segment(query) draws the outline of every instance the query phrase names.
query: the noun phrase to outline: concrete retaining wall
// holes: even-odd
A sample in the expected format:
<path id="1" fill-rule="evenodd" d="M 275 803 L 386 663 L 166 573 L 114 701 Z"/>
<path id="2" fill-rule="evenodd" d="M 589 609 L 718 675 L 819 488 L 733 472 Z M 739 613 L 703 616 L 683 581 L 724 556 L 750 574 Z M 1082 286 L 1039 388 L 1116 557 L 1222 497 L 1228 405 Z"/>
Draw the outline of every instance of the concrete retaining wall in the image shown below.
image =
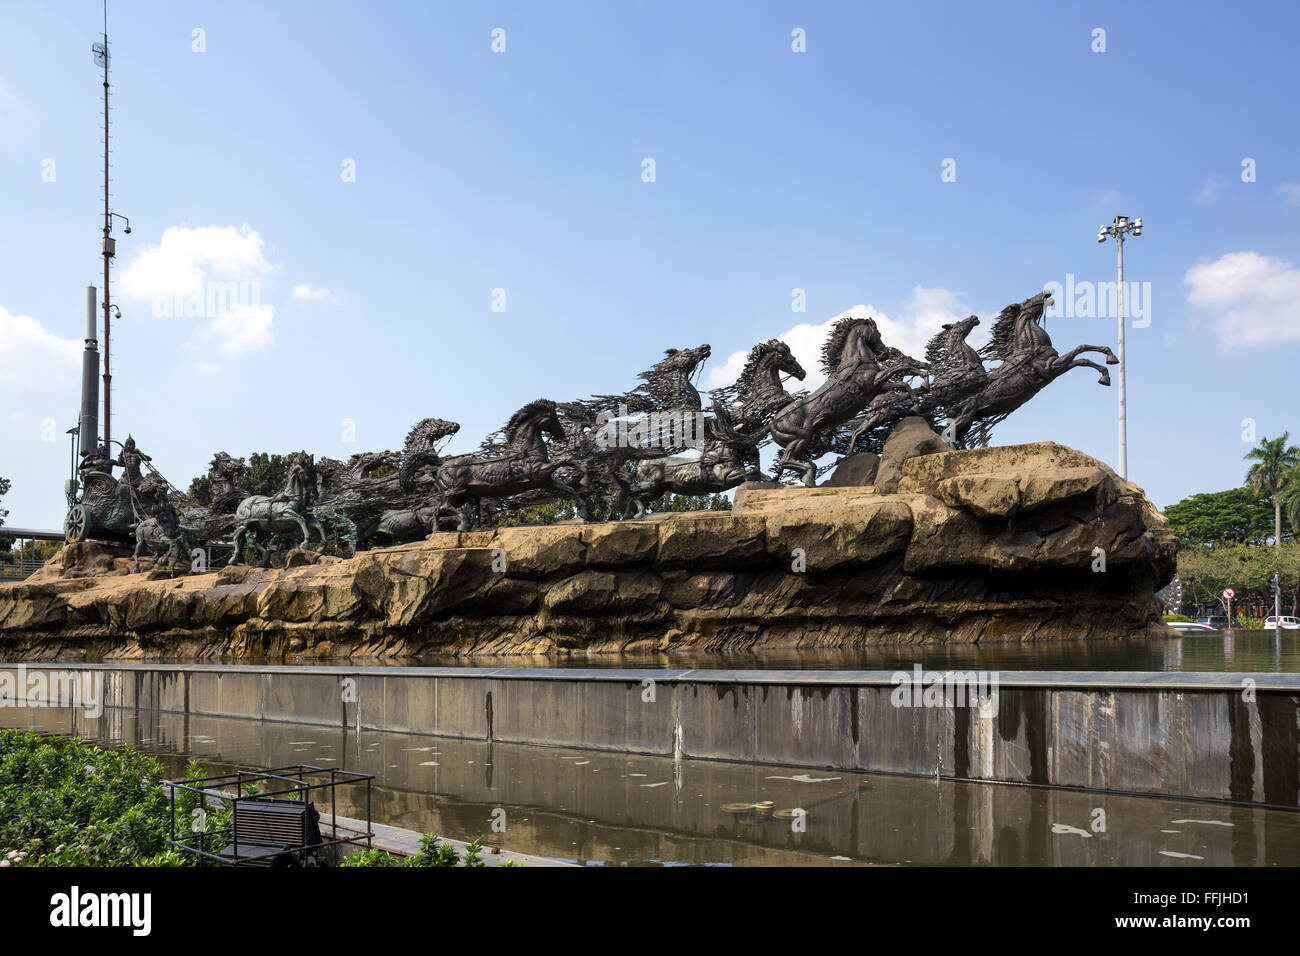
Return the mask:
<path id="1" fill-rule="evenodd" d="M 895 672 L 555 669 L 32 664 L 0 666 L 0 675 L 25 670 L 19 697 L 41 698 L 41 680 L 74 673 L 84 683 L 102 680 L 105 707 L 142 709 L 632 753 L 1016 783 L 1233 801 L 1290 808 L 1300 807 L 1300 675 L 1082 672 L 1000 672 L 995 696 L 976 706 L 927 706 L 899 705 Z"/>

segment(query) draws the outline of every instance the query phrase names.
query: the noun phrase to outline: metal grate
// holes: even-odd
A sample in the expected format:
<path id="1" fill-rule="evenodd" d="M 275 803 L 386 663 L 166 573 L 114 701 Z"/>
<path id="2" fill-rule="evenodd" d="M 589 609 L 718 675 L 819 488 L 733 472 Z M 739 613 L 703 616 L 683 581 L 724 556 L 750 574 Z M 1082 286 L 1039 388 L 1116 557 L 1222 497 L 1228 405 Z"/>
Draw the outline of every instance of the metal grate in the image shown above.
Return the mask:
<path id="1" fill-rule="evenodd" d="M 313 834 L 312 806 L 307 804 L 291 801 L 254 800 L 237 802 L 234 808 L 233 819 L 235 831 L 234 838 L 236 844 L 248 843 L 281 846 L 308 846 L 319 842 L 319 834 Z"/>

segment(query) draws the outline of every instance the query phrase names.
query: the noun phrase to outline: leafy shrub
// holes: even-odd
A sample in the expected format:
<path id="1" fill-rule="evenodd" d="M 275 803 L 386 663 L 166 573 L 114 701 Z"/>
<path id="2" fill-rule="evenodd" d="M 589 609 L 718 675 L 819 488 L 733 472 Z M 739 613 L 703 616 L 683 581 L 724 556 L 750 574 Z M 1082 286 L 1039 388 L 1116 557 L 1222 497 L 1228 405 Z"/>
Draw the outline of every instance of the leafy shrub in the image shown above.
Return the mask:
<path id="1" fill-rule="evenodd" d="M 169 804 L 161 783 L 164 768 L 158 760 L 128 748 L 118 751 L 102 750 L 79 740 L 51 741 L 30 732 L 0 729 L 0 866 L 122 866 L 144 863 L 164 850 L 170 815 Z"/>
<path id="2" fill-rule="evenodd" d="M 390 867 L 398 864 L 397 858 L 390 854 L 378 848 L 373 848 L 354 853 L 343 859 L 339 866 L 344 867 Z"/>

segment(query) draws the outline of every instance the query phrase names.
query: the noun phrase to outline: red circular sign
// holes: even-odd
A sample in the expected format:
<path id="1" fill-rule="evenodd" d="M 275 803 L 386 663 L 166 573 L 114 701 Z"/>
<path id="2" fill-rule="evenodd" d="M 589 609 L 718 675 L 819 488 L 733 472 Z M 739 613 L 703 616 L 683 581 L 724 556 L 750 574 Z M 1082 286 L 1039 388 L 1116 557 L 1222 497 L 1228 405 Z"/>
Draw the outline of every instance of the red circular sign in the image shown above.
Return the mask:
<path id="1" fill-rule="evenodd" d="M 1225 588 L 1222 592 L 1222 598 L 1232 600 L 1235 596 L 1235 590 L 1231 588 Z"/>

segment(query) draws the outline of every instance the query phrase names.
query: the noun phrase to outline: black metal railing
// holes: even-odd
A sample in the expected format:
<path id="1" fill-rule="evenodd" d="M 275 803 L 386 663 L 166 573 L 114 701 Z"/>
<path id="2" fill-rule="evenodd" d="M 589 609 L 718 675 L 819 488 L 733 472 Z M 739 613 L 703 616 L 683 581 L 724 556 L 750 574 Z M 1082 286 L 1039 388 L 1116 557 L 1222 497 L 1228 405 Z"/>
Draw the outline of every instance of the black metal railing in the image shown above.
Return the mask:
<path id="1" fill-rule="evenodd" d="M 169 846 L 199 857 L 202 862 L 225 866 L 307 866 L 332 864 L 339 846 L 364 843 L 367 848 L 372 847 L 371 804 L 373 775 L 301 764 L 261 771 L 238 771 L 185 781 L 166 782 L 171 802 Z M 365 830 L 357 831 L 338 825 L 337 788 L 365 784 Z M 199 813 L 200 827 L 177 830 L 177 797 L 186 793 L 194 795 Z M 229 825 L 209 828 L 206 822 L 210 807 L 229 810 Z M 313 796 L 322 801 L 327 790 L 329 799 L 328 834 L 323 819 L 316 811 Z M 301 814 L 293 814 L 294 804 L 302 807 Z"/>

